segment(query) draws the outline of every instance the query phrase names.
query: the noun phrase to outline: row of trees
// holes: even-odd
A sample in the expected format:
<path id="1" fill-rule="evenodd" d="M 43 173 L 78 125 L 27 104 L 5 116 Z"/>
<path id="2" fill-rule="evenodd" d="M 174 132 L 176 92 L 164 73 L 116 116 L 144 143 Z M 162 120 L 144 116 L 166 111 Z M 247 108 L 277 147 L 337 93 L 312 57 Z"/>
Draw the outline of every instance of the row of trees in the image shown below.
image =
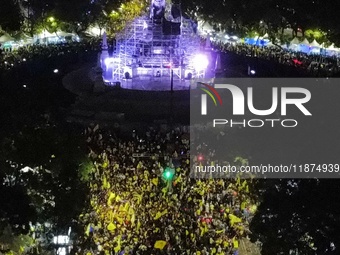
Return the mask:
<path id="1" fill-rule="evenodd" d="M 268 33 L 272 39 L 277 38 L 284 39 L 284 28 L 290 28 L 294 31 L 292 36 L 296 36 L 300 31 L 303 35 L 309 29 L 316 31 L 323 31 L 324 36 L 316 33 L 311 36 L 320 41 L 327 39 L 338 44 L 340 43 L 340 29 L 338 25 L 340 21 L 338 11 L 340 3 L 332 1 L 310 0 L 289 0 L 285 1 L 279 0 L 261 0 L 257 1 L 241 0 L 227 0 L 215 1 L 213 5 L 209 1 L 199 0 L 190 1 L 188 0 L 182 0 L 182 6 L 188 15 L 192 17 L 197 16 L 218 26 L 229 32 L 244 36 L 248 34 L 252 31 L 256 31 L 261 35 Z M 309 34 L 305 36 L 310 36 L 310 32 Z"/>
<path id="2" fill-rule="evenodd" d="M 20 30 L 32 35 L 45 29 L 52 33 L 58 30 L 62 30 L 70 32 L 82 33 L 88 28 L 95 25 L 102 29 L 106 29 L 110 33 L 114 33 L 123 27 L 125 23 L 141 13 L 146 7 L 149 1 L 145 0 L 120 0 L 116 1 L 100 0 L 59 0 L 55 1 L 49 0 L 40 1 L 36 0 L 21 0 L 17 1 L 9 0 L 5 0 L 6 2 L 0 10 L 0 28 L 8 32 L 16 31 Z"/>
<path id="3" fill-rule="evenodd" d="M 332 1 L 310 0 L 306 1 L 300 0 L 295 1 L 269 0 L 252 1 L 246 0 L 225 0 L 217 1 L 212 5 L 209 1 L 199 0 L 173 0 L 174 3 L 180 3 L 184 12 L 192 18 L 199 18 L 212 23 L 223 29 L 241 36 L 249 34 L 255 30 L 261 35 L 268 33 L 271 38 L 279 38 L 284 41 L 284 28 L 291 28 L 295 37 L 299 32 L 303 34 L 309 29 L 315 32 L 305 35 L 323 41 L 327 38 L 336 43 L 340 43 L 340 29 L 338 25 L 340 21 L 337 11 L 340 7 L 340 3 Z M 150 4 L 150 0 L 119 0 L 115 1 L 101 0 L 59 0 L 55 1 L 49 0 L 40 1 L 34 0 L 5 0 L 6 2 L 0 10 L 0 25 L 3 30 L 11 31 L 20 29 L 32 34 L 44 28 L 51 32 L 60 29 L 71 32 L 81 33 L 91 25 L 96 25 L 113 34 L 123 27 L 126 22 L 146 11 Z"/>

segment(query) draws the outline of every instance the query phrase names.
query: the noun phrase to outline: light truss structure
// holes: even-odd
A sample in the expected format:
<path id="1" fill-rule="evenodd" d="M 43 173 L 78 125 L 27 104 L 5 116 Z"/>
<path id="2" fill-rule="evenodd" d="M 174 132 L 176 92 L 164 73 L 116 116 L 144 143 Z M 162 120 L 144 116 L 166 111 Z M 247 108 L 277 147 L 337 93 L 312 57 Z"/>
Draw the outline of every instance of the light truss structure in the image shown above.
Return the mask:
<path id="1" fill-rule="evenodd" d="M 183 17 L 177 18 L 177 25 L 173 22 L 168 21 L 164 18 L 149 17 L 147 15 L 137 18 L 125 27 L 125 28 L 116 38 L 116 50 L 113 56 L 111 64 L 112 70 L 112 81 L 118 81 L 145 77 L 149 77 L 149 80 L 155 77 L 170 77 L 171 71 L 176 79 L 182 80 L 193 78 L 204 78 L 205 70 L 198 70 L 195 68 L 194 59 L 199 52 L 201 47 L 201 38 L 196 34 L 192 21 Z M 172 31 L 173 24 L 176 28 L 176 31 Z M 165 32 L 165 25 L 169 25 Z"/>

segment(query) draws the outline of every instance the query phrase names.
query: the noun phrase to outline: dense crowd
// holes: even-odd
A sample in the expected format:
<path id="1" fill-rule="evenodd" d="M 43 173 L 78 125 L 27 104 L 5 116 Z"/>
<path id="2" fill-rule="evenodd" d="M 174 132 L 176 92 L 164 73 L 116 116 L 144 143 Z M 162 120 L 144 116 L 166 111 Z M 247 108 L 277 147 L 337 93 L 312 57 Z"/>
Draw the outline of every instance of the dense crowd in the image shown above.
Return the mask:
<path id="1" fill-rule="evenodd" d="M 277 62 L 281 64 L 293 66 L 307 70 L 311 75 L 324 77 L 328 76 L 332 76 L 338 74 L 340 70 L 339 67 L 339 59 L 333 55 L 333 57 L 320 55 L 311 54 L 307 54 L 302 52 L 296 52 L 275 46 L 256 46 L 247 44 L 239 43 L 217 43 L 213 46 L 217 49 L 223 52 L 234 52 L 240 55 L 251 57 L 260 58 L 265 59 L 269 61 L 273 61 Z"/>
<path id="2" fill-rule="evenodd" d="M 250 193 L 251 180 L 242 180 L 238 177 L 226 179 L 200 178 L 190 178 L 190 165 L 188 128 L 180 127 L 170 130 L 163 130 L 151 127 L 143 136 L 133 132 L 131 137 L 122 138 L 96 128 L 87 130 L 90 155 L 94 164 L 90 183 L 91 195 L 91 210 L 84 213 L 80 218 L 84 225 L 84 243 L 74 250 L 75 254 L 197 254 L 215 254 L 219 255 L 228 254 L 238 254 L 240 243 L 249 233 L 249 223 L 256 209 L 256 204 Z M 211 163 L 213 152 L 205 155 L 205 163 Z M 203 146 L 199 145 L 194 153 L 200 155 Z M 201 164 L 199 155 L 193 158 L 195 164 Z M 173 171 L 170 179 L 163 175 L 169 171 Z"/>
<path id="3" fill-rule="evenodd" d="M 25 46 L 19 48 L 15 51 L 0 51 L 0 70 L 8 70 L 21 63 L 27 62 L 31 60 L 39 61 L 39 59 L 44 59 L 59 56 L 65 55 L 69 55 L 75 53 L 81 53 L 89 51 L 98 51 L 100 48 L 100 44 L 98 40 L 89 40 L 91 41 L 73 42 L 64 43 L 56 44 L 33 44 Z"/>

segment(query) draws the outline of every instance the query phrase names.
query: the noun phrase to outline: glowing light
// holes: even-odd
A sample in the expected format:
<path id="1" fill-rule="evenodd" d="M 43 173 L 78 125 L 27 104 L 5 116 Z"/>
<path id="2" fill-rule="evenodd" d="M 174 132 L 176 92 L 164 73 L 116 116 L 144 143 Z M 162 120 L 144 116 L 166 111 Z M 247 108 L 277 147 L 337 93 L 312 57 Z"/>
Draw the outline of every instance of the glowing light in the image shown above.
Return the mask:
<path id="1" fill-rule="evenodd" d="M 49 16 L 48 21 L 53 22 L 55 21 L 54 17 L 50 17 Z"/>
<path id="2" fill-rule="evenodd" d="M 34 172 L 35 171 L 31 168 L 27 166 L 23 168 L 20 170 L 20 172 L 25 173 L 30 172 L 30 171 Z"/>
<path id="3" fill-rule="evenodd" d="M 56 74 L 60 72 L 59 71 L 58 69 L 54 69 L 54 71 L 52 71 Z"/>
<path id="4" fill-rule="evenodd" d="M 202 55 L 204 54 L 200 54 L 196 56 L 193 61 L 194 61 L 194 66 L 197 71 L 205 70 L 208 66 L 209 65 L 209 61 L 207 57 L 208 56 Z"/>
<path id="5" fill-rule="evenodd" d="M 119 58 L 118 58 L 108 57 L 110 58 L 106 58 L 104 61 L 105 65 L 108 66 L 114 63 L 118 63 L 119 62 Z"/>
<path id="6" fill-rule="evenodd" d="M 90 28 L 89 29 L 89 33 L 95 36 L 99 36 L 101 33 L 102 32 L 100 28 L 98 27 L 92 27 Z"/>
<path id="7" fill-rule="evenodd" d="M 144 21 L 143 26 L 143 28 L 144 30 L 148 28 L 148 26 L 146 22 L 147 21 Z"/>
<path id="8" fill-rule="evenodd" d="M 254 74 L 255 76 L 256 72 L 255 70 L 251 70 L 250 72 L 253 76 Z"/>
<path id="9" fill-rule="evenodd" d="M 65 247 L 60 247 L 59 249 L 58 247 L 57 254 L 60 255 L 66 255 L 67 253 L 67 251 Z"/>
<path id="10" fill-rule="evenodd" d="M 163 173 L 163 178 L 168 181 L 171 181 L 173 179 L 174 175 L 175 174 L 174 169 L 172 169 L 168 167 L 167 167 Z"/>
<path id="11" fill-rule="evenodd" d="M 27 85 L 23 85 L 23 88 L 27 88 Z"/>
<path id="12" fill-rule="evenodd" d="M 26 62 L 26 58 L 23 58 L 23 61 Z"/>
<path id="13" fill-rule="evenodd" d="M 69 236 L 64 235 L 60 235 L 58 236 L 54 236 L 53 239 L 53 243 L 55 244 L 59 244 L 64 245 L 68 244 L 70 240 Z"/>

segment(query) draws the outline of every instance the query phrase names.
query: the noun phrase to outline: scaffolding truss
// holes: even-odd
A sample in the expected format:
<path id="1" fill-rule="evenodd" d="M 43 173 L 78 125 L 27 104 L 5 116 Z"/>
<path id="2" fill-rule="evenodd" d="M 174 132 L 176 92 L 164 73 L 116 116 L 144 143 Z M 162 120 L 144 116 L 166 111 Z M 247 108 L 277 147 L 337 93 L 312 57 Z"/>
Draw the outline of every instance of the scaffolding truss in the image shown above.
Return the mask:
<path id="1" fill-rule="evenodd" d="M 166 35 L 163 30 L 163 25 L 164 19 L 157 19 L 146 16 L 142 16 L 137 18 L 132 22 L 126 26 L 124 30 L 116 36 L 116 50 L 113 57 L 118 61 L 113 62 L 112 76 L 113 80 L 117 81 L 144 76 L 155 77 L 171 76 L 171 69 L 176 78 L 183 79 L 188 77 L 197 78 L 204 76 L 204 71 L 196 72 L 193 61 L 195 56 L 200 49 L 200 37 L 194 31 L 192 20 L 180 18 L 180 35 Z"/>

